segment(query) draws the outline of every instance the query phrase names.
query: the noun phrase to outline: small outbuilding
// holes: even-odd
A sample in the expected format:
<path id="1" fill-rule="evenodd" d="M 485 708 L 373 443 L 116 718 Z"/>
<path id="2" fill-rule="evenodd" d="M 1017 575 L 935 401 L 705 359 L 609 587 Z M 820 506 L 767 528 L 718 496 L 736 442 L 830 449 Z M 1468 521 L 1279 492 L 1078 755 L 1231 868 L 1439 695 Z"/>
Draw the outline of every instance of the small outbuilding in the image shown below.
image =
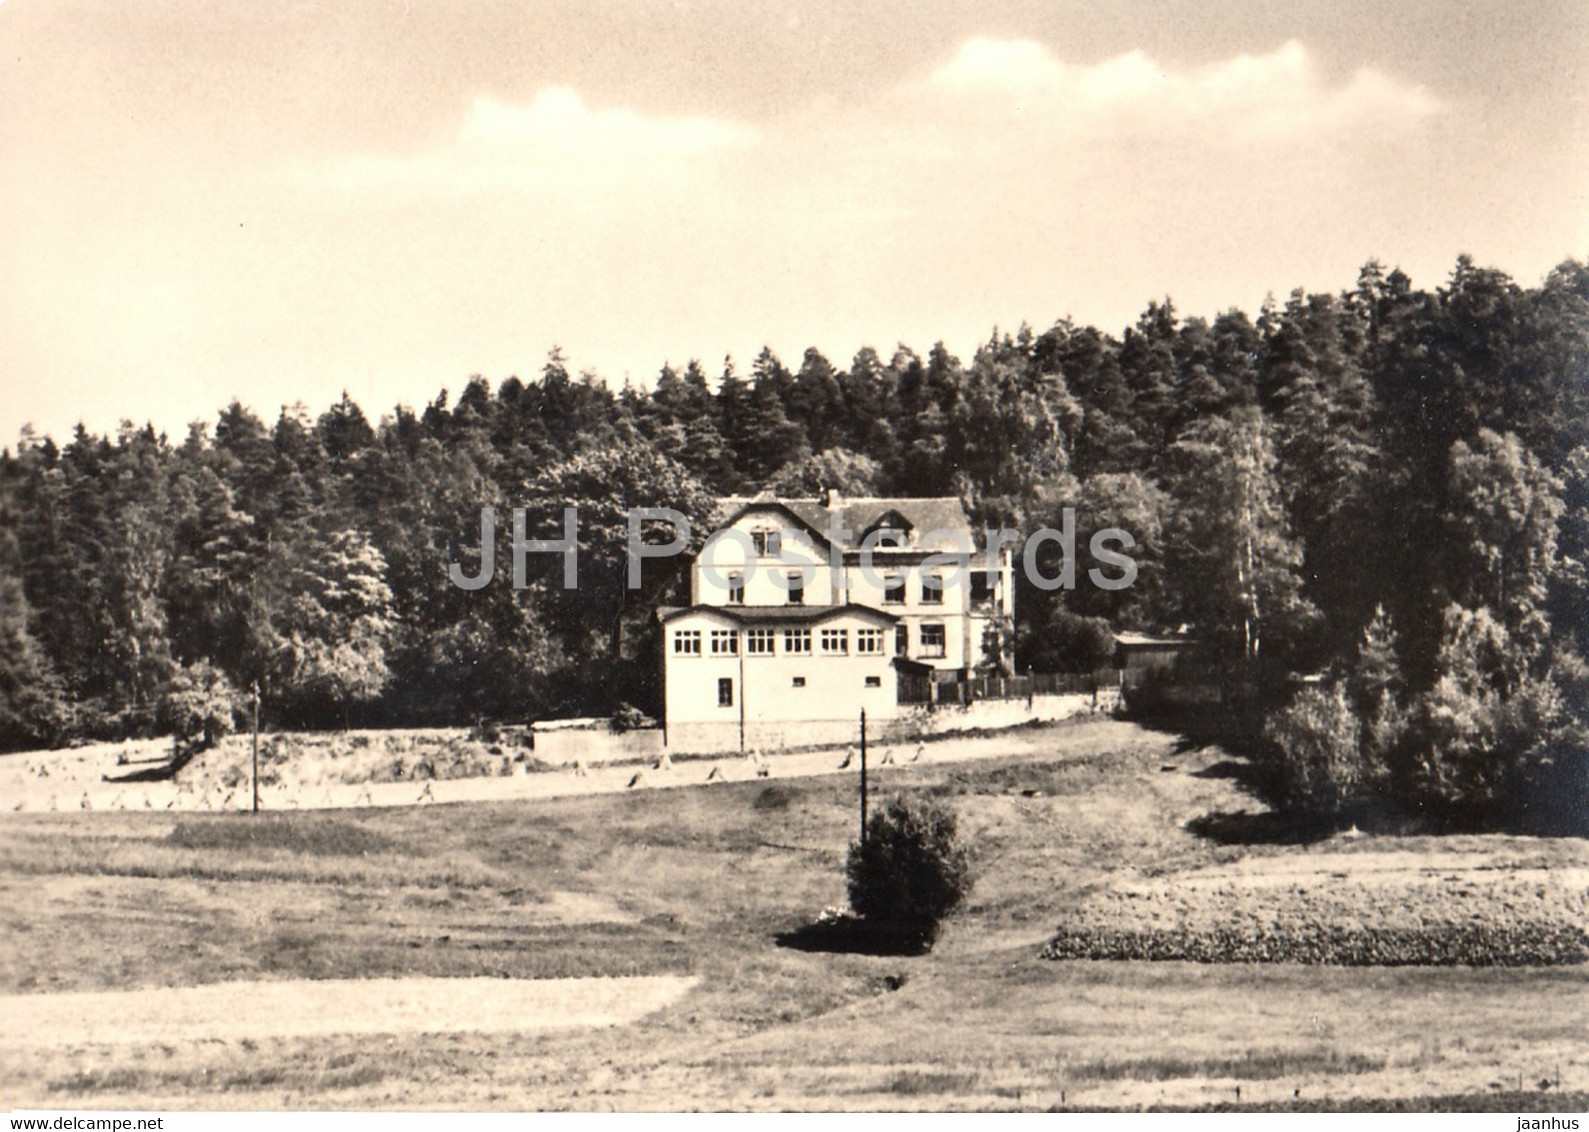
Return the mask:
<path id="1" fill-rule="evenodd" d="M 1121 631 L 1114 634 L 1113 667 L 1120 673 L 1122 684 L 1136 684 L 1144 680 L 1171 674 L 1178 659 L 1197 643 L 1189 637 L 1180 634 L 1156 636 L 1132 631 Z"/>

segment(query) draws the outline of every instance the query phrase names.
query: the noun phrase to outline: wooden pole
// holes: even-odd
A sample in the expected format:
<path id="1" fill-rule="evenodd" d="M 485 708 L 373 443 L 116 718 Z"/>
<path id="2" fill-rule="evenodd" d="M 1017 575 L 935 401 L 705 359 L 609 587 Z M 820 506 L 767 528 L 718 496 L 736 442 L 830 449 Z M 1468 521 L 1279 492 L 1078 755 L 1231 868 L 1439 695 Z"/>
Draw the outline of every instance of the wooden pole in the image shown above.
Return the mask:
<path id="1" fill-rule="evenodd" d="M 253 723 L 252 752 L 252 812 L 257 814 L 259 807 L 259 738 L 260 716 L 260 686 L 256 680 L 253 685 L 252 707 Z"/>
<path id="2" fill-rule="evenodd" d="M 868 798 L 866 713 L 863 707 L 860 714 L 860 831 L 861 841 L 864 845 L 866 833 Z"/>

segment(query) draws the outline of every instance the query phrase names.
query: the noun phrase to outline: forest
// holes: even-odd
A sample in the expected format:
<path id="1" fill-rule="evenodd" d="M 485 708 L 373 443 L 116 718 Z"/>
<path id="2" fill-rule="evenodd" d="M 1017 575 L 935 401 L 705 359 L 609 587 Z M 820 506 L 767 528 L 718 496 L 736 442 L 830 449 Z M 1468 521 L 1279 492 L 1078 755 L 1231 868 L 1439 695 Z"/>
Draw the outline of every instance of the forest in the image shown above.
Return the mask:
<path id="1" fill-rule="evenodd" d="M 678 591 L 678 560 L 649 562 L 640 590 L 625 587 L 626 514 L 631 507 L 674 507 L 704 531 L 716 497 L 728 493 L 960 496 L 976 521 L 1032 532 L 1076 509 L 1078 547 L 1104 527 L 1130 531 L 1139 575 L 1128 589 L 1020 590 L 1014 629 L 1021 671 L 1087 670 L 1107 657 L 1108 628 L 1185 629 L 1201 643 L 1200 670 L 1243 694 L 1269 745 L 1287 806 L 1328 818 L 1365 794 L 1465 820 L 1583 806 L 1589 677 L 1589 265 L 1569 258 L 1533 288 L 1463 256 L 1435 290 L 1371 260 L 1340 293 L 1304 293 L 1205 320 L 1155 300 L 1119 337 L 1071 322 L 991 334 L 967 362 L 944 349 L 862 349 L 844 366 L 809 348 L 792 368 L 767 348 L 748 363 L 664 365 L 646 389 L 577 373 L 555 348 L 536 378 L 472 379 L 417 410 L 401 405 L 373 420 L 346 395 L 322 411 L 286 405 L 272 421 L 234 401 L 178 439 L 127 421 L 114 436 L 23 434 L 0 458 L 0 750 L 177 731 L 216 702 L 241 713 L 256 690 L 267 727 L 447 725 L 659 708 L 658 636 L 650 611 Z M 564 591 L 558 555 L 531 555 L 529 584 L 465 591 L 448 582 L 449 563 L 476 569 L 481 507 L 497 509 L 497 563 L 509 561 L 507 512 L 527 508 L 530 537 L 559 538 L 564 506 L 578 507 L 580 588 Z"/>

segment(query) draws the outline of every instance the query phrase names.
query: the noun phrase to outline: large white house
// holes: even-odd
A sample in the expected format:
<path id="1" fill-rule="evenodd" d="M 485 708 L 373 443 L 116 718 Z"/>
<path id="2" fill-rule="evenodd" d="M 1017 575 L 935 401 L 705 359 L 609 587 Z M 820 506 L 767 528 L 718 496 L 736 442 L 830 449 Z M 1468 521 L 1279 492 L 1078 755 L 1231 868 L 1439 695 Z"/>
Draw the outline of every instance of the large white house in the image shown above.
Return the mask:
<path id="1" fill-rule="evenodd" d="M 821 499 L 734 498 L 722 499 L 711 537 L 689 568 L 690 606 L 659 609 L 663 636 L 667 745 L 686 750 L 750 749 L 837 740 L 853 735 L 861 709 L 880 722 L 900 715 L 900 680 L 960 680 L 976 672 L 1012 672 L 1013 570 L 1009 545 L 995 545 L 992 555 L 957 498 L 840 498 L 831 492 Z"/>

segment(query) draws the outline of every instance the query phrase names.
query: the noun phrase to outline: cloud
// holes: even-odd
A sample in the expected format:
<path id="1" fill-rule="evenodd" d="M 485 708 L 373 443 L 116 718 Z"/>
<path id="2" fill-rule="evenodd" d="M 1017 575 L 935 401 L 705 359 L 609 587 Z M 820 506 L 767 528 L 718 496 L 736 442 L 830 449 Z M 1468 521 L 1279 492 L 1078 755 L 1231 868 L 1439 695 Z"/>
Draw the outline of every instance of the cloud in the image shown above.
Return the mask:
<path id="1" fill-rule="evenodd" d="M 658 158 L 667 155 L 702 153 L 754 141 L 755 133 L 744 126 L 707 118 L 647 117 L 627 108 L 596 110 L 587 107 L 579 94 L 568 86 L 543 89 L 528 105 L 516 106 L 487 98 L 476 99 L 461 128 L 461 144 L 484 153 L 538 153 L 582 160 L 605 159 L 620 161 Z"/>
<path id="2" fill-rule="evenodd" d="M 818 91 L 807 106 L 759 121 L 671 115 L 640 105 L 603 105 L 593 93 L 552 85 L 523 100 L 484 95 L 461 107 L 439 135 L 403 151 L 354 154 L 295 169 L 292 206 L 318 236 L 304 245 L 325 258 L 291 274 L 330 296 L 303 302 L 349 320 L 349 294 L 366 295 L 368 339 L 381 339 L 389 307 L 406 311 L 402 325 L 385 332 L 386 367 L 524 370 L 552 340 L 611 376 L 732 349 L 742 362 L 766 342 L 789 358 L 814 341 L 828 349 L 945 339 L 961 351 L 993 325 L 1070 315 L 1111 324 L 1156 292 L 1203 312 L 1238 300 L 1255 307 L 1266 290 L 1345 279 L 1372 253 L 1391 258 L 1440 186 L 1428 124 L 1445 109 L 1433 94 L 1382 71 L 1330 72 L 1297 43 L 1195 66 L 1167 66 L 1139 50 L 1077 64 L 1037 41 L 978 38 L 945 52 L 940 65 L 847 101 Z"/>
<path id="3" fill-rule="evenodd" d="M 1177 70 L 1161 65 L 1138 49 L 1094 64 L 1070 64 L 1056 57 L 1046 46 L 1031 41 L 976 38 L 964 44 L 956 56 L 930 76 L 922 93 L 936 97 L 941 109 L 1015 113 L 1042 130 L 1076 135 L 1119 131 L 1162 133 L 1193 128 L 1232 140 L 1304 139 L 1321 131 L 1394 131 L 1416 125 L 1442 109 L 1441 102 L 1427 91 L 1369 68 L 1359 69 L 1346 84 L 1330 87 L 1299 42 L 1289 41 L 1266 55 L 1243 55 L 1201 67 Z"/>
<path id="4" fill-rule="evenodd" d="M 1087 65 L 1067 62 L 1038 41 L 973 38 L 924 80 L 900 83 L 863 103 L 842 107 L 825 102 L 760 127 L 721 118 L 666 116 L 624 107 L 593 107 L 574 88 L 546 87 L 525 104 L 479 96 L 445 137 L 407 154 L 361 153 L 290 170 L 290 180 L 345 192 L 454 197 L 502 191 L 550 195 L 586 206 L 597 193 L 675 195 L 715 183 L 750 204 L 771 192 L 785 199 L 807 175 L 821 176 L 820 197 L 849 192 L 849 202 L 870 215 L 899 212 L 899 204 L 850 192 L 857 180 L 887 184 L 891 170 L 961 166 L 970 154 L 1002 166 L 1012 153 L 1049 153 L 1057 145 L 1073 160 L 1090 153 L 1107 159 L 1148 146 L 1285 147 L 1296 153 L 1321 142 L 1357 145 L 1379 138 L 1401 138 L 1444 108 L 1424 89 L 1367 67 L 1332 85 L 1295 40 L 1264 54 L 1245 54 L 1199 67 L 1169 69 L 1139 49 Z M 756 185 L 730 169 L 726 158 L 762 169 L 768 184 Z"/>
<path id="5" fill-rule="evenodd" d="M 418 152 L 404 155 L 357 154 L 312 168 L 296 167 L 293 179 L 328 184 L 347 191 L 394 189 L 445 195 L 458 195 L 497 190 L 556 190 L 586 192 L 621 182 L 655 186 L 684 179 L 692 163 L 757 144 L 758 132 L 738 123 L 711 118 L 652 116 L 625 107 L 593 108 L 571 87 L 543 88 L 528 104 L 514 104 L 487 97 L 476 98 L 451 137 Z"/>

